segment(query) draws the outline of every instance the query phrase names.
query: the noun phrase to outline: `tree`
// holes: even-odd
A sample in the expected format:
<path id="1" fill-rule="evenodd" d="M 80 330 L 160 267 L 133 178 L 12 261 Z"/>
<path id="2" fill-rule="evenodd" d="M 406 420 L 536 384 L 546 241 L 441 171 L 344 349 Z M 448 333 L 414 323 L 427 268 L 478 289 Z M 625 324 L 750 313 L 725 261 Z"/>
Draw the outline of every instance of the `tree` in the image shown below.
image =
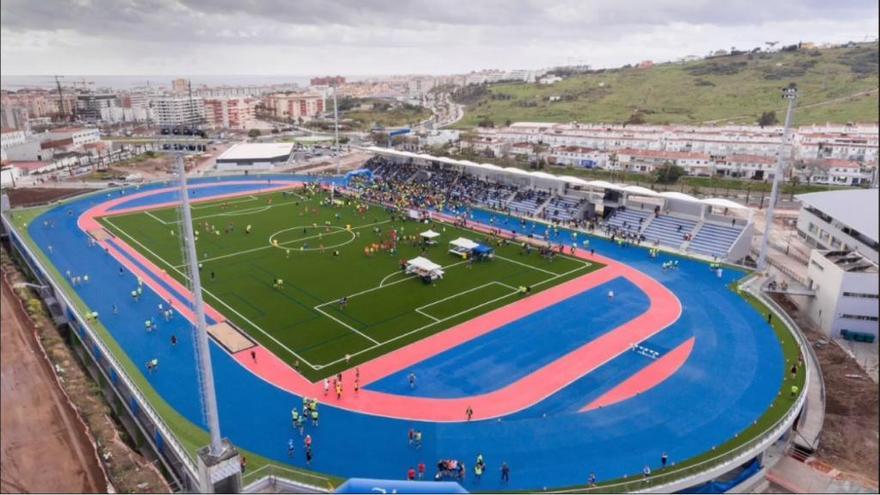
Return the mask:
<path id="1" fill-rule="evenodd" d="M 778 124 L 778 120 L 775 111 L 764 111 L 761 115 L 758 121 L 759 126 L 762 128 L 766 126 L 770 126 Z"/>
<path id="2" fill-rule="evenodd" d="M 248 137 L 252 139 L 254 139 L 260 136 L 262 132 L 258 129 L 252 129 L 248 131 Z"/>
<path id="3" fill-rule="evenodd" d="M 478 121 L 477 125 L 480 127 L 489 128 L 493 128 L 494 126 L 494 121 L 488 118 L 488 117 L 484 117 Z"/>
<path id="4" fill-rule="evenodd" d="M 510 127 L 512 123 L 512 120 L 510 119 L 506 119 L 505 122 L 505 127 Z"/>
<path id="5" fill-rule="evenodd" d="M 644 113 L 640 111 L 635 111 L 624 123 L 624 125 L 641 125 L 646 123 L 645 116 L 644 118 Z"/>
<path id="6" fill-rule="evenodd" d="M 656 182 L 663 184 L 674 184 L 681 176 L 685 175 L 685 171 L 682 167 L 675 165 L 670 162 L 666 162 L 662 166 L 657 168 L 655 171 Z"/>

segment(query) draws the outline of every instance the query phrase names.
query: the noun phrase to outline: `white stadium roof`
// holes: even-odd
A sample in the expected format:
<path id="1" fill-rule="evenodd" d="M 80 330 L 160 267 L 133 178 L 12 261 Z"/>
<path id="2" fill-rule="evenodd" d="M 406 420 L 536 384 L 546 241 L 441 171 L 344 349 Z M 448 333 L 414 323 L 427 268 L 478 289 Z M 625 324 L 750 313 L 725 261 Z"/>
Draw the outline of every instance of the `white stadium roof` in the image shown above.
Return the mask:
<path id="1" fill-rule="evenodd" d="M 870 238 L 873 242 L 878 242 L 878 213 L 880 201 L 878 194 L 878 189 L 847 190 L 830 191 L 801 194 L 796 196 L 805 206 L 810 206 L 819 210 L 847 226 Z"/>
<path id="2" fill-rule="evenodd" d="M 601 180 L 592 180 L 588 181 L 574 176 L 550 174 L 542 171 L 534 171 L 530 172 L 516 167 L 508 167 L 504 168 L 490 163 L 477 163 L 466 160 L 458 160 L 446 157 L 438 157 L 385 148 L 370 146 L 363 149 L 376 154 L 433 161 L 459 166 L 468 167 L 501 173 L 506 173 L 519 176 L 528 176 L 534 178 L 559 180 L 576 186 L 615 190 L 630 194 L 661 197 L 667 199 L 699 203 L 718 207 L 744 209 L 752 211 L 753 209 L 723 198 L 711 198 L 701 199 L 690 195 L 672 191 L 666 192 L 659 192 L 640 186 L 613 183 Z M 873 220 L 874 229 L 872 234 L 875 240 L 877 236 L 877 226 L 876 190 L 872 190 L 875 197 Z M 863 230 L 853 225 L 858 231 L 871 233 L 869 229 Z M 801 198 L 811 194 L 797 196 Z M 828 194 L 826 193 L 813 193 L 817 194 Z"/>
<path id="3" fill-rule="evenodd" d="M 239 143 L 233 145 L 218 157 L 217 160 L 225 161 L 244 160 L 264 160 L 281 158 L 285 158 L 291 154 L 294 148 L 294 143 Z"/>

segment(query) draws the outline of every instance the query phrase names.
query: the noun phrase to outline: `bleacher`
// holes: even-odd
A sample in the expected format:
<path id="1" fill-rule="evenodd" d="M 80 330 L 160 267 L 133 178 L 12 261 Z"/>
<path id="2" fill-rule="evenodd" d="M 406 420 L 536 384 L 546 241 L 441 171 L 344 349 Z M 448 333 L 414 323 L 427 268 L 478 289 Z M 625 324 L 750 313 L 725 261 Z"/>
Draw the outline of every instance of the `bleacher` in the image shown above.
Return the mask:
<path id="1" fill-rule="evenodd" d="M 709 223 L 704 223 L 689 243 L 687 250 L 696 253 L 721 258 L 726 257 L 732 246 L 739 236 L 743 229 L 740 225 L 735 227 Z"/>
<path id="2" fill-rule="evenodd" d="M 659 215 L 652 219 L 649 225 L 643 232 L 644 238 L 649 242 L 658 242 L 661 244 L 672 247 L 679 248 L 684 241 L 684 235 L 691 232 L 698 221 L 665 215 Z"/>
<path id="3" fill-rule="evenodd" d="M 544 217 L 550 220 L 565 222 L 572 220 L 575 214 L 585 200 L 567 196 L 554 196 L 543 210 Z"/>
<path id="4" fill-rule="evenodd" d="M 512 213 L 520 215 L 534 216 L 539 208 L 547 199 L 547 193 L 530 190 L 517 192 L 513 200 L 510 201 L 507 206 Z"/>
<path id="5" fill-rule="evenodd" d="M 618 209 L 612 215 L 605 219 L 605 225 L 613 229 L 630 233 L 637 233 L 645 222 L 648 222 L 651 213 L 647 211 L 626 209 L 622 210 Z"/>

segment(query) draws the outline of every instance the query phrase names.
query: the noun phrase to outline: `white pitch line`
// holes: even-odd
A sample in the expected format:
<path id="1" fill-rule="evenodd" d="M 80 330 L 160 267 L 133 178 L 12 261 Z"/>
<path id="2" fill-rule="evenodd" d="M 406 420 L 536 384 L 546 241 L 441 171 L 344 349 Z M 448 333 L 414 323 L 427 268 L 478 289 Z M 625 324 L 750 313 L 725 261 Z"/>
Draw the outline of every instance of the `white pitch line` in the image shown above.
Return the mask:
<path id="1" fill-rule="evenodd" d="M 367 339 L 378 345 L 380 342 L 376 340 L 361 332 L 355 328 L 340 320 L 321 309 L 320 310 L 320 306 L 316 306 L 312 308 L 329 318 L 344 326 L 350 330 Z"/>
<path id="2" fill-rule="evenodd" d="M 428 324 L 405 333 L 396 336 L 384 341 L 380 344 L 372 346 L 350 354 L 349 358 L 354 357 L 415 333 L 419 332 L 427 328 L 462 315 L 479 308 L 496 302 L 509 297 L 517 293 L 516 289 L 506 284 L 499 282 L 494 282 L 511 288 L 513 292 L 469 308 L 450 316 Z M 591 265 L 585 261 L 583 265 L 563 273 L 555 275 L 542 281 L 532 284 L 532 287 L 539 286 L 559 278 L 583 269 Z M 330 362 L 318 365 L 323 368 L 339 363 L 346 359 L 343 357 Z"/>
<path id="3" fill-rule="evenodd" d="M 229 205 L 239 204 L 243 203 L 257 200 L 258 198 L 253 195 L 249 195 L 244 197 L 239 198 L 220 204 Z M 192 205 L 191 209 L 195 210 L 211 208 L 218 206 L 218 202 L 211 202 L 207 204 L 197 205 Z"/>
<path id="4" fill-rule="evenodd" d="M 158 217 L 149 211 L 145 211 L 146 214 L 157 221 L 158 222 L 164 225 L 169 225 L 169 222 L 167 222 Z M 176 223 L 178 222 L 173 222 Z"/>
<path id="5" fill-rule="evenodd" d="M 316 370 L 320 369 L 305 359 L 289 348 L 249 319 L 230 306 L 221 299 L 203 287 L 203 292 L 237 315 L 254 328 L 265 335 L 289 353 L 313 369 Z M 165 260 L 115 224 L 107 218 L 103 219 L 120 233 L 134 242 L 157 259 L 178 273 L 185 279 L 189 280 L 188 276 L 176 267 Z"/>
<path id="6" fill-rule="evenodd" d="M 209 262 L 241 255 L 272 248 L 275 246 L 271 245 L 261 246 L 231 253 L 210 258 L 200 260 L 201 263 Z M 308 236 L 309 237 L 295 239 L 278 244 L 282 246 L 292 243 L 322 237 L 318 235 Z M 364 228 L 382 224 L 390 222 L 392 220 L 385 220 L 378 222 L 368 224 L 353 228 L 350 230 L 358 230 Z M 338 233 L 348 232 L 346 229 L 335 231 L 325 235 L 331 235 Z M 186 266 L 184 265 L 177 265 L 177 269 Z"/>
<path id="7" fill-rule="evenodd" d="M 495 258 L 502 259 L 506 261 L 530 268 L 539 271 L 553 275 L 558 275 L 557 273 L 537 267 L 526 264 L 515 260 L 498 255 L 495 255 Z"/>

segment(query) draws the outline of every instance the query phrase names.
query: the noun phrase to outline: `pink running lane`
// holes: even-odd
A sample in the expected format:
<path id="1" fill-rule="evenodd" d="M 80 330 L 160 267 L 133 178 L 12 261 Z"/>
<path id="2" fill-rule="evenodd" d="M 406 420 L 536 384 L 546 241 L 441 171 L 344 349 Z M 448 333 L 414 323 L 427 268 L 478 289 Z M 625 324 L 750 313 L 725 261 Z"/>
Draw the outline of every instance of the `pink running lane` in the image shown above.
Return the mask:
<path id="1" fill-rule="evenodd" d="M 624 277 L 644 291 L 650 301 L 649 309 L 635 318 L 507 386 L 488 393 L 462 398 L 434 398 L 402 396 L 362 389 L 356 396 L 352 391 L 353 371 L 346 371 L 348 390 L 341 400 L 331 400 L 328 405 L 367 414 L 411 420 L 442 422 L 466 421 L 465 412 L 469 406 L 474 410 L 472 420 L 490 419 L 514 413 L 535 404 L 629 350 L 632 344 L 640 343 L 675 322 L 681 314 L 681 303 L 668 289 L 647 275 L 614 260 L 577 249 L 574 257 L 606 264 L 601 269 L 535 294 L 369 361 L 359 366 L 362 387 L 431 357 L 618 277 Z M 266 348 L 257 346 L 234 354 L 236 361 L 256 375 L 278 387 L 300 396 L 323 397 L 323 384 L 310 382 Z M 652 365 L 655 371 L 638 373 L 610 392 L 624 398 L 628 389 L 647 390 L 667 378 L 687 359 L 692 349 L 692 345 L 677 349 L 673 357 Z M 167 188 L 114 199 L 91 208 L 79 218 L 79 227 L 87 232 L 101 227 L 96 218 L 103 215 L 112 215 L 173 205 L 173 202 L 108 212 L 112 207 L 126 201 L 171 190 Z M 183 295 L 190 294 L 185 287 L 118 238 L 113 242 L 137 260 L 155 276 Z M 166 300 L 178 299 L 107 243 L 98 243 Z M 206 201 L 252 194 L 252 192 L 239 192 L 197 200 Z M 285 189 L 300 184 L 289 182 L 260 192 Z M 182 302 L 176 308 L 184 308 L 181 314 L 192 321 L 193 315 Z M 222 314 L 209 307 L 210 316 L 219 321 L 224 320 Z M 489 228 L 479 225 L 469 225 L 471 229 L 488 232 Z M 189 187 L 213 187 L 217 184 L 203 184 Z M 235 183 L 264 184 L 261 180 Z M 681 361 L 674 369 L 668 364 Z"/>

